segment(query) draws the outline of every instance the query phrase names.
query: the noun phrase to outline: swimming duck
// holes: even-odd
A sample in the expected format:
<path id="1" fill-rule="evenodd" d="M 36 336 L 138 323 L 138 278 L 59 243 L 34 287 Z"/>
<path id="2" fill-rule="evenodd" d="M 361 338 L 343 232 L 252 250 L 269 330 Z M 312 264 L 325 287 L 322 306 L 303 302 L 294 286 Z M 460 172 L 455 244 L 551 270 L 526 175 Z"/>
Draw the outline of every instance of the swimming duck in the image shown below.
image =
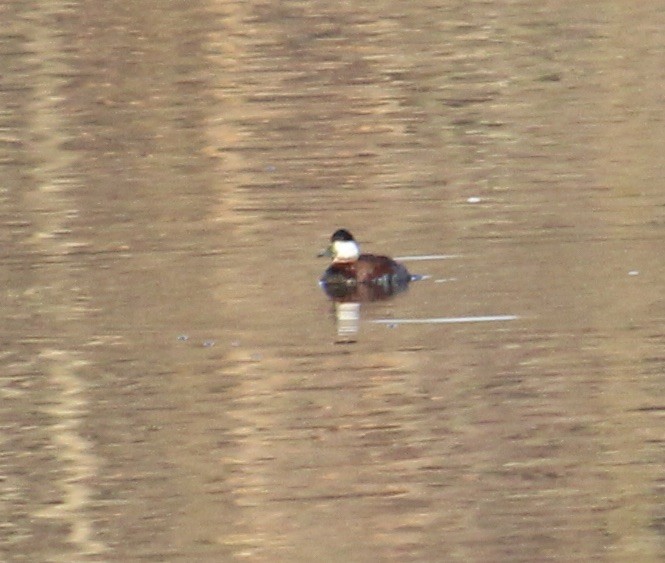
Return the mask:
<path id="1" fill-rule="evenodd" d="M 359 246 L 350 232 L 345 229 L 338 229 L 331 237 L 331 245 L 319 255 L 332 257 L 332 263 L 325 271 L 321 279 L 323 287 L 346 286 L 356 286 L 360 284 L 366 284 L 380 286 L 386 289 L 390 288 L 405 287 L 412 278 L 405 267 L 387 256 L 368 254 L 361 254 Z"/>

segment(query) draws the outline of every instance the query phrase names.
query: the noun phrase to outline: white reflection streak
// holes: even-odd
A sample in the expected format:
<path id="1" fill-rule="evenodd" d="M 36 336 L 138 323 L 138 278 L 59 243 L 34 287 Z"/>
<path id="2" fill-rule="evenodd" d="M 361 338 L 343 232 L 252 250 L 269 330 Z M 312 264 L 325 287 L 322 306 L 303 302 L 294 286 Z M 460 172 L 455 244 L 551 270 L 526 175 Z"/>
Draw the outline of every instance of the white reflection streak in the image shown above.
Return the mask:
<path id="1" fill-rule="evenodd" d="M 40 157 L 30 171 L 38 184 L 32 194 L 34 224 L 31 242 L 46 255 L 65 256 L 73 240 L 62 236 L 67 230 L 67 219 L 71 211 L 71 201 L 66 192 L 71 182 L 74 154 L 62 148 L 62 141 L 69 124 L 61 109 L 62 93 L 66 78 L 72 71 L 66 62 L 66 56 L 71 46 L 65 43 L 63 33 L 54 22 L 73 5 L 66 0 L 41 0 L 35 10 L 37 16 L 28 28 L 32 62 L 36 67 L 32 75 L 34 96 L 28 100 L 30 139 L 28 150 Z M 43 350 L 40 356 L 45 364 L 44 372 L 56 393 L 44 410 L 54 419 L 49 434 L 63 477 L 56 482 L 62 492 L 58 502 L 36 512 L 39 517 L 56 519 L 67 524 L 69 544 L 68 552 L 51 555 L 50 560 L 71 561 L 98 554 L 106 550 L 105 545 L 95 539 L 94 524 L 88 513 L 92 496 L 90 482 L 97 472 L 98 464 L 91 442 L 83 437 L 82 421 L 90 411 L 80 370 L 85 364 L 67 351 L 59 349 Z M 52 305 L 70 296 L 73 287 L 65 261 L 38 270 L 37 286 L 48 289 L 54 300 L 42 304 L 40 310 L 57 327 L 70 320 L 73 307 L 63 308 Z"/>
<path id="2" fill-rule="evenodd" d="M 514 315 L 497 315 L 493 316 L 459 317 L 428 318 L 418 319 L 381 319 L 371 320 L 370 323 L 391 325 L 404 324 L 451 324 L 460 323 L 483 322 L 508 321 L 518 319 L 521 317 Z"/>
<path id="3" fill-rule="evenodd" d="M 50 428 L 50 436 L 58 459 L 67 476 L 57 482 L 63 491 L 62 502 L 38 512 L 38 516 L 63 520 L 70 524 L 69 541 L 81 551 L 76 555 L 94 555 L 105 551 L 103 544 L 93 540 L 94 534 L 91 522 L 86 513 L 90 504 L 91 490 L 87 481 L 96 475 L 98 463 L 96 456 L 92 453 L 92 444 L 82 436 L 81 421 L 88 408 L 83 381 L 77 373 L 86 362 L 73 360 L 70 354 L 63 351 L 51 350 L 43 352 L 42 356 L 48 363 L 45 370 L 50 381 L 58 391 L 54 395 L 54 404 L 45 409 L 54 419 L 54 423 Z"/>
<path id="4" fill-rule="evenodd" d="M 460 258 L 462 255 L 456 255 L 435 254 L 431 255 L 415 255 L 399 256 L 394 258 L 395 260 L 400 261 L 419 261 L 438 260 L 453 259 Z"/>

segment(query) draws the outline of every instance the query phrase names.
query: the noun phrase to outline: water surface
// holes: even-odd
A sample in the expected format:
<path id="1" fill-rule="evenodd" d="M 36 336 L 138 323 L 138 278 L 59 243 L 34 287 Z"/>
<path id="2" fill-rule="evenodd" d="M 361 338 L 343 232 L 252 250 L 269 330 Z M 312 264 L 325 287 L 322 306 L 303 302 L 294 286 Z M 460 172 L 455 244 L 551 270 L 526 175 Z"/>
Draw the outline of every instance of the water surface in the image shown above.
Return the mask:
<path id="1" fill-rule="evenodd" d="M 3 455 L 0 468 L 1 550 L 7 561 L 218 561 L 238 559 L 254 561 L 656 561 L 665 558 L 663 477 L 665 212 L 664 10 L 660 3 L 498 2 L 376 2 L 366 5 L 319 2 L 200 2 L 5 2 L 0 9 L 5 26 L 0 34 L 0 223 L 3 329 L 0 356 Z M 451 255 L 451 259 L 408 262 L 412 272 L 429 276 L 392 300 L 363 304 L 356 343 L 337 345 L 334 309 L 316 283 L 325 266 L 315 254 L 338 226 L 351 229 L 366 250 L 398 256 Z M 426 319 L 515 315 L 509 322 L 445 323 L 374 323 L 383 319 Z"/>

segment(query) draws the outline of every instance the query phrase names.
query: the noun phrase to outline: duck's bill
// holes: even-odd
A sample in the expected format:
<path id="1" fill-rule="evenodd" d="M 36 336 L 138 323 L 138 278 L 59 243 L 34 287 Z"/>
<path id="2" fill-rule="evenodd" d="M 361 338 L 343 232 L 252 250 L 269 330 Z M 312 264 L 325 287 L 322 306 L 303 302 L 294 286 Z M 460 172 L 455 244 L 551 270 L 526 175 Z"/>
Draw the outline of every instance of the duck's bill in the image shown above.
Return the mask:
<path id="1" fill-rule="evenodd" d="M 332 257 L 332 247 L 330 246 L 325 249 L 320 251 L 317 255 L 317 257 Z"/>

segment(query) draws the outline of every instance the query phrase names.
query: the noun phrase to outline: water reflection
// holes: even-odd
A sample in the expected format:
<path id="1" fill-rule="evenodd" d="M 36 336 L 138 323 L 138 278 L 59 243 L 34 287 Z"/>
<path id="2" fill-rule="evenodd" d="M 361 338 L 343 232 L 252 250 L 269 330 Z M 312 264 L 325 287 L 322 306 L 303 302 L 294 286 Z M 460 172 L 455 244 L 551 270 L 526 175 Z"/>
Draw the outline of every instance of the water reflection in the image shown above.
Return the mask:
<path id="1" fill-rule="evenodd" d="M 356 302 L 335 302 L 335 315 L 337 326 L 337 343 L 350 343 L 355 342 L 359 331 L 360 313 L 360 303 Z"/>
<path id="2" fill-rule="evenodd" d="M 404 292 L 408 289 L 410 278 L 403 278 L 398 280 L 383 280 L 383 283 L 355 283 L 351 284 L 337 283 L 327 283 L 321 280 L 321 286 L 330 299 L 334 302 L 338 342 L 354 342 L 359 332 L 360 314 L 361 303 L 387 300 L 399 293 Z"/>
<path id="3" fill-rule="evenodd" d="M 386 300 L 391 298 L 398 294 L 406 291 L 409 287 L 411 280 L 410 278 L 400 278 L 402 279 L 382 280 L 376 283 L 355 283 L 351 284 L 337 283 L 328 283 L 321 281 L 321 286 L 330 299 L 336 302 L 355 302 L 360 303 Z"/>

